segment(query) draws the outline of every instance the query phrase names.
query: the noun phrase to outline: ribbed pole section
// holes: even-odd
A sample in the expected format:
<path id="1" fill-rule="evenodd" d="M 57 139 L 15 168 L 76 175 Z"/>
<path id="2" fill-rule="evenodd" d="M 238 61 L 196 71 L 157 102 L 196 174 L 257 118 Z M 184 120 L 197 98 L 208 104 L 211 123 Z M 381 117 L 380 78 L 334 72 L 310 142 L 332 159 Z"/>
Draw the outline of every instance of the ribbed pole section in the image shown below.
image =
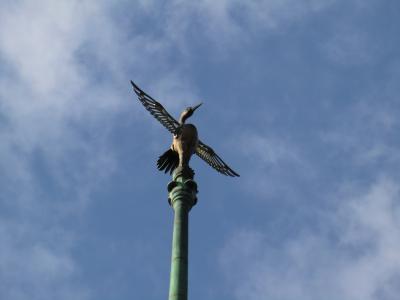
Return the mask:
<path id="1" fill-rule="evenodd" d="M 171 270 L 170 279 L 169 300 L 187 300 L 188 278 L 188 225 L 189 211 L 196 203 L 197 185 L 193 179 L 193 171 L 188 168 L 177 168 L 173 174 L 173 181 L 169 183 L 168 187 L 169 195 L 169 202 L 174 211 L 174 219 L 173 232 L 172 247 Z"/>

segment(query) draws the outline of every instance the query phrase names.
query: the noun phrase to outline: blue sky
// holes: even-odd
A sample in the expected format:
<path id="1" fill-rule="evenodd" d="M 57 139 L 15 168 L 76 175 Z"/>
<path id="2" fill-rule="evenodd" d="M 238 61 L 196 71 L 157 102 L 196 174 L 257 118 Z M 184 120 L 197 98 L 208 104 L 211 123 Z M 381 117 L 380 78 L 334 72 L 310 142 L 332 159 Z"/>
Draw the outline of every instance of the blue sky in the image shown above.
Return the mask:
<path id="1" fill-rule="evenodd" d="M 400 292 L 400 215 L 399 152 L 400 74 L 399 1 L 343 0 L 196 1 L 23 1 L 1 0 L 0 8 L 0 298 L 13 300 L 58 299 L 96 300 L 117 299 L 166 299 L 168 293 L 173 212 L 168 205 L 166 187 L 171 178 L 155 169 L 156 158 L 169 147 L 171 136 L 138 102 L 129 83 L 131 79 L 160 102 L 176 117 L 185 106 L 204 102 L 191 121 L 197 125 L 201 139 L 212 147 L 242 177 L 230 178 L 220 175 L 195 156 L 192 161 L 199 189 L 199 202 L 190 214 L 190 248 L 189 299 L 310 300 L 396 300 Z"/>

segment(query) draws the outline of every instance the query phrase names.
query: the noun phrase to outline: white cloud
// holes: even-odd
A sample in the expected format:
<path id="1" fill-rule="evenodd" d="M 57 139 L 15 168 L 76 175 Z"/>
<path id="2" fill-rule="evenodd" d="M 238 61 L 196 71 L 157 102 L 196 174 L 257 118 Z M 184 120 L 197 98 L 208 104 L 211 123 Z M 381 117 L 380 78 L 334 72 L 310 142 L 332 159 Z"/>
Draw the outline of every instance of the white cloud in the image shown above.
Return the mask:
<path id="1" fill-rule="evenodd" d="M 387 49 L 391 47 L 386 40 L 379 37 L 373 28 L 375 19 L 374 15 L 380 2 L 374 0 L 364 1 L 355 0 L 351 1 L 343 1 L 343 9 L 339 11 L 335 17 L 336 21 L 332 23 L 329 30 L 320 46 L 321 51 L 324 56 L 332 62 L 343 67 L 348 67 L 352 68 L 361 66 L 365 67 L 378 61 Z"/>
<path id="2" fill-rule="evenodd" d="M 89 299 L 90 293 L 86 288 L 78 283 L 71 284 L 74 277 L 79 274 L 79 268 L 75 263 L 72 257 L 68 252 L 71 246 L 72 238 L 69 233 L 56 229 L 43 228 L 32 223 L 21 221 L 17 222 L 3 219 L 1 222 L 0 239 L 2 246 L 0 252 L 0 277 L 1 281 L 0 290 L 0 296 L 5 299 L 21 300 L 26 299 L 56 299 Z"/>
<path id="3" fill-rule="evenodd" d="M 91 193 L 119 166 L 108 140 L 109 126 L 104 125 L 116 112 L 138 109 L 132 113 L 145 117 L 140 106 L 127 101 L 125 91 L 130 89 L 128 79 L 134 79 L 168 107 L 174 110 L 186 103 L 194 103 L 197 98 L 191 87 L 184 61 L 173 65 L 168 59 L 169 54 L 185 54 L 189 35 L 195 27 L 217 46 L 227 42 L 241 44 L 246 33 L 268 32 L 329 7 L 332 1 L 261 1 L 249 3 L 234 1 L 203 1 L 193 4 L 180 1 L 167 2 L 161 24 L 151 24 L 163 28 L 159 36 L 138 32 L 135 22 L 120 21 L 113 15 L 113 6 L 105 1 L 57 1 L 43 0 L 38 2 L 26 1 L 3 1 L 0 5 L 0 134 L 0 173 L 2 218 L 9 218 L 1 223 L 0 242 L 3 246 L 0 255 L 0 299 L 85 299 L 91 297 L 87 288 L 76 283 L 80 267 L 71 252 L 76 240 L 75 232 L 64 230 L 60 220 L 83 211 L 91 199 Z M 285 142 L 271 138 L 264 138 L 254 135 L 248 141 L 251 147 L 245 154 L 272 165 L 274 176 L 282 164 L 289 164 L 300 169 L 305 166 L 297 149 Z M 139 1 L 138 5 L 128 1 L 123 8 L 132 10 L 135 17 L 143 13 L 150 17 L 157 2 Z M 40 178 L 34 165 L 38 160 L 53 181 L 46 188 L 37 183 Z M 45 190 L 57 184 L 59 191 L 50 195 Z M 278 189 L 288 189 L 278 183 L 280 177 L 276 176 Z M 120 29 L 128 24 L 133 30 Z M 253 240 L 263 242 L 258 234 Z M 265 168 L 258 171 L 264 174 Z"/>
<path id="4" fill-rule="evenodd" d="M 132 112 L 137 117 L 149 119 L 135 99 L 129 83 L 130 78 L 141 84 L 154 87 L 148 92 L 155 96 L 164 95 L 161 101 L 173 110 L 185 103 L 190 103 L 194 97 L 187 78 L 179 65 L 170 65 L 166 54 L 174 48 L 165 37 L 156 37 L 135 32 L 135 22 L 131 31 L 119 26 L 126 25 L 114 15 L 114 7 L 105 1 L 54 1 L 44 0 L 36 3 L 30 1 L 2 2 L 0 10 L 0 61 L 3 67 L 0 71 L 0 179 L 2 190 L 0 201 L 4 221 L 1 227 L 6 229 L 0 237 L 3 246 L 0 258 L 1 276 L 0 297 L 6 299 L 89 299 L 91 293 L 77 281 L 80 267 L 71 252 L 79 237 L 79 233 L 63 229 L 63 219 L 80 217 L 91 201 L 92 194 L 114 171 L 118 166 L 113 147 L 108 138 L 113 118 L 122 111 Z M 148 11 L 149 7 L 142 2 L 135 6 L 136 13 Z M 42 177 L 50 178 L 51 182 L 41 182 Z M 52 228 L 57 234 L 48 234 L 48 228 Z"/>
<path id="5" fill-rule="evenodd" d="M 399 165 L 400 159 L 398 148 L 396 141 L 396 133 L 400 127 L 400 123 L 397 116 L 400 111 L 398 96 L 399 91 L 397 83 L 400 77 L 398 71 L 398 63 L 394 62 L 392 66 L 382 74 L 380 80 L 374 80 L 370 85 L 348 100 L 350 104 L 342 107 L 340 113 L 334 115 L 331 128 L 321 131 L 320 137 L 323 142 L 329 145 L 329 150 L 339 161 L 345 159 L 355 167 L 375 166 L 375 172 L 388 171 L 388 167 L 394 167 Z M 338 154 L 342 154 L 339 158 Z"/>
<path id="6" fill-rule="evenodd" d="M 361 300 L 396 299 L 400 290 L 400 214 L 399 197 L 400 187 L 396 182 L 388 178 L 380 178 L 365 191 L 357 188 L 347 189 L 337 194 L 338 209 L 325 214 L 324 222 L 316 222 L 320 226 L 311 230 L 299 230 L 299 234 L 291 240 L 286 239 L 284 243 L 274 245 L 268 238 L 268 233 L 254 230 L 237 232 L 227 242 L 221 254 L 221 264 L 229 286 L 235 298 L 240 299 L 326 299 Z"/>
<path id="7" fill-rule="evenodd" d="M 287 26 L 304 19 L 306 17 L 320 12 L 328 8 L 338 0 L 331 0 L 323 1 L 317 0 L 309 1 L 283 0 L 279 1 L 275 0 L 244 1 L 230 0 L 215 1 L 203 0 L 191 3 L 179 0 L 167 2 L 164 8 L 167 16 L 166 27 L 166 34 L 170 42 L 178 44 L 184 53 L 188 51 L 186 40 L 188 35 L 195 34 L 201 38 L 205 38 L 211 41 L 210 46 L 214 47 L 218 51 L 217 58 L 223 57 L 229 51 L 230 47 L 242 46 L 252 41 L 253 37 L 258 37 L 262 34 L 267 34 L 272 32 L 283 31 Z"/>
<path id="8" fill-rule="evenodd" d="M 295 148 L 296 147 L 288 142 L 278 138 L 274 137 L 267 136 L 263 136 L 256 134 L 249 134 L 245 135 L 242 135 L 240 139 L 237 144 L 241 146 L 240 150 L 246 155 L 248 159 L 256 160 L 258 165 L 260 163 L 265 166 L 270 165 L 275 165 L 281 162 L 286 162 L 290 161 L 295 162 L 300 162 L 301 160 L 298 153 L 300 151 Z"/>
<path id="9" fill-rule="evenodd" d="M 32 177 L 32 161 L 37 153 L 41 155 L 50 167 L 55 179 L 61 183 L 65 183 L 70 158 L 76 153 L 80 153 L 87 171 L 90 165 L 95 165 L 100 169 L 113 170 L 112 155 L 105 159 L 109 151 L 103 142 L 104 135 L 99 137 L 93 145 L 81 139 L 72 124 L 80 124 L 89 131 L 94 122 L 105 115 L 105 109 L 113 107 L 112 101 L 120 97 L 109 89 L 99 100 L 96 90 L 105 91 L 91 83 L 77 57 L 76 53 L 87 39 L 86 32 L 91 15 L 95 13 L 95 6 L 87 2 L 81 5 L 77 2 L 44 2 L 40 5 L 28 1 L 10 4 L 1 11 L 0 42 L 0 55 L 8 66 L 8 72 L 0 74 L 0 99 L 5 125 L 0 134 L 3 142 L 0 150 L 3 158 L 0 164 L 5 175 L 12 183 L 20 196 L 31 197 L 33 188 Z M 100 173 L 96 169 L 93 174 L 77 171 L 71 175 L 80 177 L 81 181 L 87 181 L 86 176 Z M 111 95 L 116 98 L 107 98 Z"/>
<path id="10" fill-rule="evenodd" d="M 62 220 L 68 217 L 76 217 L 83 212 L 91 198 L 92 191 L 113 172 L 117 164 L 112 147 L 107 141 L 109 126 L 104 125 L 113 113 L 123 109 L 125 100 L 119 87 L 123 85 L 129 91 L 129 77 L 123 67 L 128 56 L 132 56 L 132 60 L 138 60 L 139 45 L 128 40 L 125 45 L 106 6 L 103 2 L 85 1 L 43 1 L 39 2 L 19 1 L 0 4 L 0 62 L 6 67 L 0 71 L 0 140 L 0 178 L 2 193 L 0 204 L 2 208 L 0 268 L 0 297 L 6 299 L 89 299 L 90 292 L 76 280 L 80 269 L 71 252 L 71 243 L 77 243 L 73 231 L 63 230 Z M 107 74 L 107 80 L 99 83 L 95 76 Z M 41 177 L 50 177 L 51 182 L 40 183 Z M 38 164 L 48 175 L 42 176 L 38 170 Z M 126 50 L 136 50 L 125 54 Z"/>
<path id="11" fill-rule="evenodd" d="M 258 199 L 262 199 L 270 201 L 274 199 L 286 199 L 291 198 L 299 191 L 296 191 L 298 183 L 302 184 L 313 178 L 316 174 L 316 170 L 304 153 L 304 149 L 283 137 L 278 137 L 272 134 L 266 133 L 246 133 L 236 138 L 232 144 L 242 156 L 250 171 L 247 175 L 243 176 L 242 183 L 249 194 L 256 195 Z"/>
<path id="12" fill-rule="evenodd" d="M 351 66 L 365 64 L 372 62 L 375 58 L 378 51 L 378 45 L 370 38 L 366 32 L 360 32 L 353 28 L 337 29 L 337 30 L 322 46 L 322 50 L 327 56 L 331 60 L 336 63 L 346 66 Z"/>

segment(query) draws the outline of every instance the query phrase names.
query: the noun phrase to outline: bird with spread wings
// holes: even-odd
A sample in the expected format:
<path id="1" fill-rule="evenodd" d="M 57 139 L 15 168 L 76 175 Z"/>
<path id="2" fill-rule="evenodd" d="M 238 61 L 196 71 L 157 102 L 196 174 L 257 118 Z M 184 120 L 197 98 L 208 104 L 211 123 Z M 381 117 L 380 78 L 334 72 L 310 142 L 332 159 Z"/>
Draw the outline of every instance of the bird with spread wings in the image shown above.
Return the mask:
<path id="1" fill-rule="evenodd" d="M 143 105 L 169 132 L 173 134 L 173 142 L 169 150 L 159 157 L 157 164 L 158 170 L 172 173 L 175 168 L 180 167 L 188 166 L 189 161 L 192 154 L 196 154 L 213 168 L 222 174 L 234 177 L 240 175 L 234 171 L 216 154 L 212 148 L 208 146 L 198 139 L 196 127 L 192 124 L 184 123 L 201 104 L 193 107 L 186 108 L 181 114 L 179 122 L 173 118 L 161 104 L 143 91 L 132 81 L 131 82 L 134 91 L 137 95 L 139 100 Z"/>

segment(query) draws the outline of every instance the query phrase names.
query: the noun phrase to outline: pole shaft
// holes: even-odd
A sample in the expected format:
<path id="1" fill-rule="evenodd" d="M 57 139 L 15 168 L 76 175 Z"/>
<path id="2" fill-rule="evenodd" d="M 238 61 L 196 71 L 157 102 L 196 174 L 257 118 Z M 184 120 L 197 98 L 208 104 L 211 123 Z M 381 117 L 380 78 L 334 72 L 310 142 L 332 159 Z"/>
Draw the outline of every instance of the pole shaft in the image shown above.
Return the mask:
<path id="1" fill-rule="evenodd" d="M 170 287 L 169 300 L 187 300 L 188 272 L 188 208 L 180 199 L 174 203 L 174 227 L 173 232 L 172 253 L 171 268 Z"/>
<path id="2" fill-rule="evenodd" d="M 187 300 L 188 288 L 188 234 L 189 212 L 196 203 L 197 201 L 197 185 L 193 179 L 193 172 L 187 169 L 177 168 L 173 174 L 173 181 L 169 183 L 168 187 L 169 195 L 169 202 L 174 210 L 174 219 L 173 232 L 172 247 L 171 268 L 170 279 L 169 300 Z"/>

